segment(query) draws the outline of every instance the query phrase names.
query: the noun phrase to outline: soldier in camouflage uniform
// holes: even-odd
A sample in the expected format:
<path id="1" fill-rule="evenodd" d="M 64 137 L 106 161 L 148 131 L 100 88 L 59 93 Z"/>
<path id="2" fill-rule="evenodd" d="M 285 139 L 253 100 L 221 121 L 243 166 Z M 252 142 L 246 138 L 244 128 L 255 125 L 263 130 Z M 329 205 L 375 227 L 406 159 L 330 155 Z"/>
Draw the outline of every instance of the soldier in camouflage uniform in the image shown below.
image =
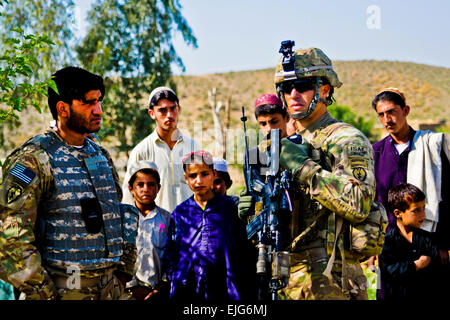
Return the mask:
<path id="1" fill-rule="evenodd" d="M 49 106 L 57 126 L 45 133 L 33 137 L 8 156 L 3 167 L 3 180 L 0 187 L 0 277 L 15 287 L 28 299 L 64 299 L 77 300 L 118 299 L 122 295 L 125 281 L 131 279 L 136 258 L 135 238 L 137 233 L 138 212 L 134 207 L 120 203 L 121 192 L 117 174 L 111 159 L 95 142 L 86 138 L 86 134 L 100 130 L 102 113 L 101 102 L 105 90 L 102 78 L 80 68 L 66 67 L 52 75 L 59 93 L 49 87 Z"/>
<path id="2" fill-rule="evenodd" d="M 288 286 L 278 292 L 278 299 L 313 299 L 317 300 L 360 299 L 367 299 L 366 286 L 367 281 L 358 260 L 352 257 L 347 243 L 349 223 L 359 223 L 368 216 L 375 191 L 373 153 L 370 142 L 360 131 L 350 125 L 339 122 L 328 113 L 327 106 L 331 104 L 334 88 L 342 86 L 329 58 L 319 48 L 293 51 L 291 60 L 293 64 L 285 69 L 282 58 L 276 69 L 275 82 L 277 92 L 292 118 L 296 119 L 297 133 L 302 136 L 303 144 L 298 145 L 286 139 L 281 139 L 280 165 L 292 172 L 296 198 L 299 208 L 293 211 L 289 229 L 292 242 L 289 246 L 291 273 Z M 245 211 L 240 207 L 240 216 L 245 215 Z"/>

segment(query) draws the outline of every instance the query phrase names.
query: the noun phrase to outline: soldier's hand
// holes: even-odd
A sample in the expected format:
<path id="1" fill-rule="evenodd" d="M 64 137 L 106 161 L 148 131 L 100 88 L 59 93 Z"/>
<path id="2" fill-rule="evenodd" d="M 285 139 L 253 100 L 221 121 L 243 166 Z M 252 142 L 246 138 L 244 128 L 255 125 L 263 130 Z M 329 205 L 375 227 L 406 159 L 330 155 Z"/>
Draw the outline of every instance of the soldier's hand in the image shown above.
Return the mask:
<path id="1" fill-rule="evenodd" d="M 293 176 L 302 168 L 306 161 L 310 159 L 308 152 L 308 147 L 303 144 L 297 144 L 285 138 L 281 140 L 280 164 L 280 166 L 291 171 Z"/>
<path id="2" fill-rule="evenodd" d="M 239 199 L 238 210 L 238 214 L 239 218 L 245 221 L 250 214 L 251 216 L 252 209 L 254 205 L 254 201 L 252 196 L 247 193 L 247 190 L 244 190 L 240 195 Z"/>

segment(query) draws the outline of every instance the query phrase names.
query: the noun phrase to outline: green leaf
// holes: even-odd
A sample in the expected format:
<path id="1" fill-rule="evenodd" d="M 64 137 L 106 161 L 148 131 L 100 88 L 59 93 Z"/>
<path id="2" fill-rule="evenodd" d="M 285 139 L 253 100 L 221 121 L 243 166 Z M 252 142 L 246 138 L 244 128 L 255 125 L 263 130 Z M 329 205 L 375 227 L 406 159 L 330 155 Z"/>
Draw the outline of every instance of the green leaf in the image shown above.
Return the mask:
<path id="1" fill-rule="evenodd" d="M 56 82 L 54 80 L 50 79 L 51 80 L 47 80 L 46 83 L 46 84 L 58 94 L 59 94 L 59 92 L 57 88 Z"/>
<path id="2" fill-rule="evenodd" d="M 31 104 L 39 113 L 42 113 L 42 111 L 39 103 L 35 101 L 32 101 Z"/>

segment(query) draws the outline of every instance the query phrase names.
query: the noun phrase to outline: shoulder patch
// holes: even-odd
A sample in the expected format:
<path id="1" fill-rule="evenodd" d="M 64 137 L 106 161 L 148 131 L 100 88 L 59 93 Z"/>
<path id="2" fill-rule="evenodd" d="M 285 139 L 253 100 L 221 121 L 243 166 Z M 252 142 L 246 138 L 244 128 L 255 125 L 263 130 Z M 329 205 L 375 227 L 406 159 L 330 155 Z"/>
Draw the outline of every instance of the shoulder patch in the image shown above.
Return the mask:
<path id="1" fill-rule="evenodd" d="M 354 177 L 360 181 L 365 181 L 365 180 L 367 176 L 367 172 L 365 168 L 359 167 L 357 167 L 352 170 L 352 172 Z"/>
<path id="2" fill-rule="evenodd" d="M 17 184 L 10 187 L 7 192 L 7 197 L 6 202 L 9 204 L 13 202 L 19 198 L 22 194 L 24 190 L 25 189 L 21 186 Z"/>
<path id="3" fill-rule="evenodd" d="M 10 170 L 9 174 L 10 174 L 26 184 L 27 185 L 29 185 L 32 181 L 36 175 L 33 171 L 19 163 L 18 163 Z"/>
<path id="4" fill-rule="evenodd" d="M 346 148 L 347 154 L 349 158 L 356 157 L 367 157 L 369 154 L 369 148 L 368 146 L 360 145 L 347 145 Z"/>

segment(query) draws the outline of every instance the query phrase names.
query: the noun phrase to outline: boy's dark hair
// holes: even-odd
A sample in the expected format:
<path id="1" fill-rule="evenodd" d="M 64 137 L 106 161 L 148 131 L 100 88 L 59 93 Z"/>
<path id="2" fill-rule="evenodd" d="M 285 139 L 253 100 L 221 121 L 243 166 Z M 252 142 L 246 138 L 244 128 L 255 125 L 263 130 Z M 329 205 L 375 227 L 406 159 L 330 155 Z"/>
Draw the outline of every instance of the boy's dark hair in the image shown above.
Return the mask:
<path id="1" fill-rule="evenodd" d="M 193 152 L 192 152 L 184 156 L 182 160 L 183 171 L 186 172 L 187 165 L 194 164 L 205 164 L 209 166 L 214 172 L 214 165 L 212 156 L 209 152 L 201 150 Z"/>
<path id="2" fill-rule="evenodd" d="M 152 97 L 152 98 L 149 104 L 149 109 L 153 109 L 157 104 L 159 100 L 164 99 L 166 99 L 172 102 L 175 102 L 178 106 L 179 104 L 179 100 L 177 96 L 171 91 L 167 90 L 162 90 L 158 92 Z"/>
<path id="3" fill-rule="evenodd" d="M 131 178 L 129 179 L 128 183 L 129 187 L 133 188 L 134 181 L 136 180 L 137 174 L 137 173 L 141 172 L 145 174 L 152 175 L 156 181 L 159 187 L 160 185 L 160 177 L 158 171 L 154 169 L 149 168 L 145 168 L 143 169 L 142 169 L 133 174 Z"/>
<path id="4" fill-rule="evenodd" d="M 227 188 L 228 188 L 232 185 L 232 181 L 230 176 L 228 172 L 220 171 L 216 170 L 217 172 L 218 177 L 220 177 L 225 183 Z"/>
<path id="5" fill-rule="evenodd" d="M 399 211 L 404 212 L 409 208 L 412 203 L 416 203 L 425 200 L 425 195 L 420 189 L 413 185 L 408 183 L 404 183 L 393 187 L 389 190 L 388 195 L 388 204 L 392 211 L 396 209 L 401 210 Z"/>
<path id="6" fill-rule="evenodd" d="M 69 66 L 59 70 L 52 75 L 52 80 L 55 81 L 59 94 L 55 92 L 52 88 L 48 87 L 48 104 L 54 120 L 57 120 L 58 115 L 56 107 L 57 101 L 62 101 L 71 105 L 74 99 L 84 101 L 86 93 L 92 90 L 100 90 L 103 98 L 105 93 L 105 89 L 102 77 L 94 74 L 88 71 L 78 67 Z"/>
<path id="7" fill-rule="evenodd" d="M 270 115 L 278 113 L 285 117 L 287 113 L 287 109 L 282 106 L 271 104 L 265 104 L 267 105 L 262 105 L 255 109 L 255 115 L 256 119 L 261 115 Z"/>
<path id="8" fill-rule="evenodd" d="M 377 111 L 376 107 L 378 102 L 381 101 L 388 101 L 400 106 L 403 109 L 406 105 L 406 103 L 404 99 L 401 95 L 395 92 L 391 91 L 382 91 L 382 92 L 376 95 L 372 102 L 372 108 L 376 111 Z"/>

